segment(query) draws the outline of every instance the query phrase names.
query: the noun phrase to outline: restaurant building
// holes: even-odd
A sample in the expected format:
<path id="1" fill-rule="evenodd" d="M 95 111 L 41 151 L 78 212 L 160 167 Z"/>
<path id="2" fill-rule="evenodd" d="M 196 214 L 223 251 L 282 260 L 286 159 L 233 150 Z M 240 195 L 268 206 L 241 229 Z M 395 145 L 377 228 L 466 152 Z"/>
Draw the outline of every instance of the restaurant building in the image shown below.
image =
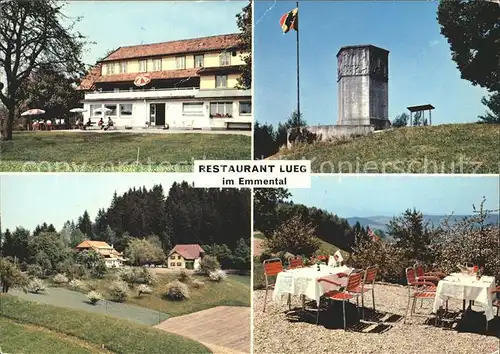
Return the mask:
<path id="1" fill-rule="evenodd" d="M 116 127 L 133 129 L 137 128 L 202 129 L 251 129 L 252 115 L 251 90 L 236 89 L 237 81 L 240 76 L 245 56 L 238 33 L 159 43 L 121 47 L 111 53 L 96 64 L 82 81 L 78 89 L 85 91 L 83 118 L 86 122 L 89 118 L 95 123 L 102 117 L 106 121 L 110 116 Z"/>

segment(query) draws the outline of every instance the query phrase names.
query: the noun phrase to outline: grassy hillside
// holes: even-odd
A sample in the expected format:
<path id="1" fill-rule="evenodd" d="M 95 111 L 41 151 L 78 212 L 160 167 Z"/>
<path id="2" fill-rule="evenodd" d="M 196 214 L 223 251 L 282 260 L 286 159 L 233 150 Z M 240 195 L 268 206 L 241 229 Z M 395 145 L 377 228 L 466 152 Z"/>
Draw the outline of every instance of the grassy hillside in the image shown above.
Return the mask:
<path id="1" fill-rule="evenodd" d="M 0 352 L 11 353 L 65 353 L 80 354 L 103 353 L 108 353 L 108 352 L 92 346 L 86 342 L 73 337 L 68 336 L 36 326 L 24 324 L 19 324 L 14 321 L 0 317 Z"/>
<path id="2" fill-rule="evenodd" d="M 165 299 L 165 290 L 168 283 L 178 278 L 179 273 L 168 273 L 164 274 L 158 274 L 158 283 L 152 287 L 153 294 L 145 296 L 137 296 L 137 289 L 131 289 L 130 295 L 124 303 L 143 307 L 161 312 L 166 313 L 170 316 L 180 316 L 218 306 L 239 306 L 250 307 L 250 276 L 229 275 L 225 281 L 221 282 L 212 282 L 207 277 L 201 276 L 193 276 L 193 278 L 204 283 L 204 287 L 196 288 L 190 285 L 190 299 L 185 301 L 172 301 Z M 105 298 L 109 299 L 109 285 L 112 281 L 110 277 L 106 277 L 103 279 L 99 279 L 92 282 L 98 292 Z M 80 292 L 86 293 L 88 289 L 79 289 Z"/>
<path id="3" fill-rule="evenodd" d="M 251 144 L 251 137 L 242 135 L 189 133 L 168 134 L 112 132 L 108 133 L 90 132 L 18 132 L 14 133 L 14 141 L 0 141 L 0 171 L 9 172 L 191 172 L 193 160 L 201 159 L 220 160 L 242 160 L 250 158 Z"/>
<path id="4" fill-rule="evenodd" d="M 183 337 L 127 321 L 104 315 L 41 304 L 20 299 L 16 297 L 2 294 L 0 298 L 0 318 L 6 318 L 22 325 L 32 325 L 85 341 L 97 347 L 103 348 L 115 353 L 131 354 L 154 353 L 162 354 L 171 353 L 210 353 L 208 349 L 199 343 Z M 1 336 L 0 341 L 0 347 L 5 343 L 5 348 L 17 345 Z M 40 354 L 59 353 L 52 350 L 44 351 L 39 347 L 35 352 Z"/>
<path id="5" fill-rule="evenodd" d="M 312 170 L 316 173 L 468 173 L 499 173 L 498 152 L 500 137 L 500 125 L 472 124 L 445 125 L 396 129 L 376 133 L 369 136 L 338 143 L 320 143 L 297 146 L 289 150 L 284 150 L 270 158 L 296 160 L 304 159 L 312 161 Z"/>

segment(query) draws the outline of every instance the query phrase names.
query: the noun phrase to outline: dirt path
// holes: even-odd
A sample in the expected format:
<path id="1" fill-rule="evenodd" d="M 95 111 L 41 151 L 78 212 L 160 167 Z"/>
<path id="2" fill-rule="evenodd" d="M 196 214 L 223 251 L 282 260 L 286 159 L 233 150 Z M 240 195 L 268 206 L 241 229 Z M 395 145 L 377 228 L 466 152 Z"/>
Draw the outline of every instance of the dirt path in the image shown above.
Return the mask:
<path id="1" fill-rule="evenodd" d="M 213 351 L 214 354 L 239 354 L 250 353 L 250 324 L 251 312 L 249 307 L 234 307 L 221 306 L 179 317 L 173 317 L 154 327 L 156 328 L 187 337 L 195 340 L 203 344 Z"/>

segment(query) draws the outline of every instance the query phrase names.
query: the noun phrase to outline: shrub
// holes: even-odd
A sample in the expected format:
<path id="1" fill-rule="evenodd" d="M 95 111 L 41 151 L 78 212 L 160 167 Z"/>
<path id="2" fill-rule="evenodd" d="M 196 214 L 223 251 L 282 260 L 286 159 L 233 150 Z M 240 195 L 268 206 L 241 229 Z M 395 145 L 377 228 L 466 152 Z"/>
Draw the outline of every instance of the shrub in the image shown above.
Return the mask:
<path id="1" fill-rule="evenodd" d="M 227 274 L 222 270 L 215 270 L 217 271 L 210 272 L 209 275 L 210 280 L 214 281 L 219 282 L 226 279 L 227 278 Z"/>
<path id="2" fill-rule="evenodd" d="M 373 241 L 367 241 L 361 242 L 355 247 L 350 260 L 349 265 L 359 269 L 365 269 L 370 266 L 379 265 L 378 277 L 382 280 L 388 282 L 404 284 L 405 282 L 405 268 L 415 263 L 406 259 L 404 250 L 382 239 Z"/>
<path id="3" fill-rule="evenodd" d="M 87 270 L 82 264 L 76 263 L 69 259 L 68 259 L 63 262 L 59 264 L 58 264 L 56 268 L 59 273 L 64 274 L 70 279 L 80 279 L 84 278 L 88 276 L 88 272 Z"/>
<path id="4" fill-rule="evenodd" d="M 121 274 L 121 279 L 127 283 L 132 284 L 136 283 L 138 282 L 141 275 L 139 270 L 135 268 L 131 268 L 124 270 Z"/>
<path id="5" fill-rule="evenodd" d="M 315 228 L 309 223 L 304 223 L 299 215 L 295 215 L 284 222 L 274 231 L 272 235 L 265 240 L 265 245 L 272 253 L 283 252 L 289 252 L 293 254 L 300 254 L 309 257 L 315 252 L 316 252 L 320 245 L 320 241 L 315 235 Z"/>
<path id="6" fill-rule="evenodd" d="M 209 273 L 214 271 L 218 269 L 220 269 L 220 265 L 216 258 L 212 256 L 205 256 L 200 262 L 200 268 L 203 272 L 203 273 L 208 275 Z"/>
<path id="7" fill-rule="evenodd" d="M 492 211 L 484 209 L 485 200 L 483 200 L 480 205 L 479 209 L 474 208 L 475 215 L 463 218 L 462 220 L 452 224 L 445 220 L 440 227 L 441 232 L 438 246 L 436 246 L 436 265 L 438 270 L 448 273 L 456 270 L 457 264 L 462 264 L 466 262 L 484 266 L 485 275 L 494 276 L 496 280 L 500 279 L 500 259 L 498 256 L 499 249 L 498 243 L 500 231 L 500 227 L 498 223 L 494 224 L 487 224 L 488 216 Z"/>
<path id="8" fill-rule="evenodd" d="M 56 274 L 53 278 L 53 282 L 56 284 L 64 284 L 68 283 L 69 279 L 63 274 Z"/>
<path id="9" fill-rule="evenodd" d="M 101 294 L 97 292 L 93 291 L 90 291 L 87 295 L 87 297 L 89 301 L 92 305 L 96 305 L 102 298 Z"/>
<path id="10" fill-rule="evenodd" d="M 137 289 L 138 293 L 138 296 L 141 296 L 143 294 L 152 294 L 152 290 L 148 285 L 142 284 L 140 285 L 139 285 Z"/>
<path id="11" fill-rule="evenodd" d="M 126 301 L 129 295 L 128 284 L 125 282 L 121 281 L 117 281 L 117 282 L 112 283 L 109 289 L 109 294 L 110 296 L 112 301 L 118 302 L 122 302 Z"/>
<path id="12" fill-rule="evenodd" d="M 166 297 L 171 300 L 178 301 L 190 298 L 189 289 L 187 285 L 183 283 L 178 280 L 174 280 L 166 285 L 166 289 L 165 294 Z"/>
<path id="13" fill-rule="evenodd" d="M 91 270 L 91 273 L 93 277 L 99 278 L 103 278 L 107 272 L 109 270 L 108 269 L 103 258 L 99 258 L 99 259 Z"/>
<path id="14" fill-rule="evenodd" d="M 84 285 L 83 282 L 77 279 L 74 279 L 69 282 L 70 289 L 71 287 L 73 290 L 77 290 L 81 289 Z"/>
<path id="15" fill-rule="evenodd" d="M 204 283 L 204 282 L 198 280 L 194 280 L 192 283 L 192 286 L 197 289 L 203 288 L 205 284 Z"/>
<path id="16" fill-rule="evenodd" d="M 188 272 L 187 270 L 183 269 L 180 272 L 178 279 L 180 281 L 184 283 L 187 283 L 191 281 L 191 276 Z"/>
<path id="17" fill-rule="evenodd" d="M 158 281 L 156 274 L 155 274 L 145 267 L 143 267 L 141 271 L 140 278 L 141 281 L 145 284 L 149 285 L 153 285 L 157 283 Z"/>
<path id="18" fill-rule="evenodd" d="M 43 271 L 42 267 L 37 264 L 28 264 L 26 270 L 27 274 L 31 277 L 34 277 L 39 278 L 43 277 Z"/>
<path id="19" fill-rule="evenodd" d="M 32 278 L 27 285 L 25 290 L 29 292 L 37 294 L 38 293 L 43 292 L 46 290 L 46 286 L 42 279 L 36 278 Z"/>

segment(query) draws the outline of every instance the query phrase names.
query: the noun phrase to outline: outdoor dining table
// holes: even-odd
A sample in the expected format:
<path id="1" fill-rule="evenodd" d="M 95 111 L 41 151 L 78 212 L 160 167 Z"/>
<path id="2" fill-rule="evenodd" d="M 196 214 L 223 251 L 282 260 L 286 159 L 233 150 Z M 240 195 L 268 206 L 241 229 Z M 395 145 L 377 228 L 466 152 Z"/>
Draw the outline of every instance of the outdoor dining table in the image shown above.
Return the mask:
<path id="1" fill-rule="evenodd" d="M 343 285 L 347 285 L 347 277 L 338 277 L 339 273 L 351 274 L 352 269 L 346 266 L 335 267 L 324 265 L 320 265 L 318 271 L 318 266 L 316 265 L 310 267 L 298 268 L 281 272 L 277 276 L 275 287 L 273 294 L 273 301 L 277 302 L 281 302 L 282 295 L 288 294 L 295 295 L 304 295 L 308 298 L 316 301 L 318 305 L 321 297 L 325 292 L 333 290 L 338 290 L 339 287 L 332 284 L 322 283 L 321 285 L 318 281 L 319 278 L 326 277 Z"/>
<path id="2" fill-rule="evenodd" d="M 487 323 L 494 318 L 493 299 L 495 295 L 491 292 L 495 287 L 495 278 L 491 276 L 483 276 L 478 280 L 475 275 L 471 275 L 459 273 L 452 273 L 438 283 L 433 309 L 433 313 L 437 313 L 440 307 L 450 298 L 466 301 L 474 301 L 474 305 L 480 306 L 484 309 Z"/>

